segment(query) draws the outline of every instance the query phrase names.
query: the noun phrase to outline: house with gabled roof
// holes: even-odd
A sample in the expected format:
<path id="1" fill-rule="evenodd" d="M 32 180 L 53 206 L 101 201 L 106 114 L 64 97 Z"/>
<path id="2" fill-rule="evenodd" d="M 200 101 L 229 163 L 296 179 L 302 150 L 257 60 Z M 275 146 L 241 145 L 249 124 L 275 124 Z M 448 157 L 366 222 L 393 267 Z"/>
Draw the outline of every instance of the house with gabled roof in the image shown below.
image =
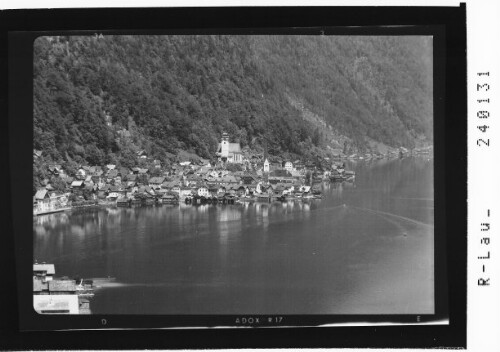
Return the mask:
<path id="1" fill-rule="evenodd" d="M 160 187 L 161 184 L 164 183 L 165 179 L 165 177 L 161 177 L 161 176 L 159 177 L 151 177 L 149 180 L 149 186 L 152 187 Z"/>
<path id="2" fill-rule="evenodd" d="M 71 183 L 71 188 L 74 189 L 82 189 L 86 186 L 85 185 L 83 180 L 76 180 Z"/>

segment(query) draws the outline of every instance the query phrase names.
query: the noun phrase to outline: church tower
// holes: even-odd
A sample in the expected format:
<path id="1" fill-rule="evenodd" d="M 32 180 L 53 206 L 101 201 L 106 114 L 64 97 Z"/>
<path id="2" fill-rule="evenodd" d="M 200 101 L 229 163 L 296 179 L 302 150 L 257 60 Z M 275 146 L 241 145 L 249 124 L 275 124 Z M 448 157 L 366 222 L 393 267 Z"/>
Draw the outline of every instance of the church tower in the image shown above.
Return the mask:
<path id="1" fill-rule="evenodd" d="M 268 173 L 269 173 L 269 170 L 270 166 L 268 158 L 265 158 L 264 163 L 264 165 L 263 172 Z"/>
<path id="2" fill-rule="evenodd" d="M 227 159 L 229 156 L 229 135 L 225 132 L 224 131 L 222 135 L 221 146 L 221 158 L 225 158 L 227 161 Z"/>
<path id="3" fill-rule="evenodd" d="M 264 148 L 264 163 L 263 172 L 265 173 L 269 173 L 270 169 L 269 159 L 268 158 L 267 143 L 265 143 Z"/>

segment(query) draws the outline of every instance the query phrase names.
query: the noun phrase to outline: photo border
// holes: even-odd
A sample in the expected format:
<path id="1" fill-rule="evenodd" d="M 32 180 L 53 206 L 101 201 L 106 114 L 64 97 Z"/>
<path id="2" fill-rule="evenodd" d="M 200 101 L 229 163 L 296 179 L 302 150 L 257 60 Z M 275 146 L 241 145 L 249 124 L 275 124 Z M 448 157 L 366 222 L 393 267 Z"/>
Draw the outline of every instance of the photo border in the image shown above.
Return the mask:
<path id="1" fill-rule="evenodd" d="M 328 327 L 317 329 L 293 327 L 293 335 L 290 329 L 229 329 L 199 330 L 195 333 L 203 339 L 186 341 L 178 347 L 438 347 L 465 347 L 466 208 L 465 195 L 466 157 L 465 130 L 466 126 L 465 45 L 465 5 L 457 8 L 366 7 L 264 8 L 133 9 L 23 10 L 10 12 L 8 24 L 8 86 L 10 193 L 12 204 L 10 216 L 14 242 L 17 276 L 12 281 L 18 290 L 13 302 L 17 301 L 20 327 L 24 330 L 112 329 L 132 328 L 143 329 L 199 325 L 204 327 L 233 326 L 236 315 L 213 316 L 185 315 L 156 316 L 118 315 L 42 316 L 32 309 L 32 224 L 27 220 L 32 217 L 31 194 L 23 185 L 32 183 L 32 129 L 26 130 L 26 126 L 32 125 L 33 75 L 33 39 L 41 35 L 77 35 L 98 33 L 109 34 L 191 34 L 196 33 L 245 34 L 380 35 L 415 35 L 430 34 L 434 36 L 434 87 L 435 239 L 435 289 L 436 315 L 420 315 L 420 325 L 379 326 L 371 324 L 391 322 L 417 324 L 416 315 L 344 315 L 286 316 L 286 326 L 311 326 L 348 323 L 372 325 L 336 328 Z M 151 341 L 145 345 L 130 341 L 130 336 L 140 333 L 152 335 L 156 332 L 144 330 L 124 333 L 125 344 L 114 340 L 113 348 L 145 348 L 166 348 Z M 216 336 L 229 334 L 229 338 L 206 344 L 201 342 L 212 333 Z M 282 333 L 290 337 L 286 340 L 262 340 L 256 336 L 280 336 Z M 79 349 L 92 346 L 92 341 L 79 342 L 72 345 Z M 434 324 L 449 318 L 449 325 L 423 325 L 424 322 Z M 183 335 L 192 331 L 163 331 L 162 333 Z M 312 330 L 317 339 L 304 339 L 304 333 L 309 334 Z M 168 346 L 175 346 L 179 342 L 169 341 Z M 113 337 L 118 332 L 106 332 Z M 24 25 L 15 21 L 23 18 Z"/>

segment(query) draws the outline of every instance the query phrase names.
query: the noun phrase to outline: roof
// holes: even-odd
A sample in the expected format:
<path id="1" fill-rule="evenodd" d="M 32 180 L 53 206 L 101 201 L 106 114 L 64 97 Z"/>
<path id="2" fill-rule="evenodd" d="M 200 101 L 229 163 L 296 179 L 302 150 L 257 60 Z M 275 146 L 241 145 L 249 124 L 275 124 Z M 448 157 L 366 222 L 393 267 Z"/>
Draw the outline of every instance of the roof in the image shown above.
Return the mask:
<path id="1" fill-rule="evenodd" d="M 120 187 L 116 185 L 111 185 L 109 189 L 110 192 L 118 192 L 120 191 Z"/>
<path id="2" fill-rule="evenodd" d="M 40 279 L 34 278 L 33 283 L 33 291 L 35 292 L 39 292 L 48 290 L 48 284 L 47 282 L 43 283 Z"/>
<path id="3" fill-rule="evenodd" d="M 48 190 L 44 189 L 41 189 L 37 191 L 35 195 L 35 199 L 39 200 L 42 199 L 46 198 L 46 197 L 48 194 Z"/>
<path id="4" fill-rule="evenodd" d="M 130 173 L 130 169 L 129 169 L 125 167 L 120 167 L 119 170 L 120 175 L 123 176 L 128 175 Z"/>
<path id="5" fill-rule="evenodd" d="M 71 314 L 79 314 L 79 304 L 78 295 L 72 294 L 58 294 L 56 295 L 33 295 L 33 306 L 35 311 L 39 313 L 64 312 Z"/>
<path id="6" fill-rule="evenodd" d="M 81 187 L 83 183 L 83 181 L 81 180 L 76 180 L 78 181 L 74 181 L 71 183 L 71 187 Z"/>
<path id="7" fill-rule="evenodd" d="M 162 187 L 167 188 L 172 188 L 178 186 L 179 186 L 179 181 L 166 181 L 162 183 Z"/>
<path id="8" fill-rule="evenodd" d="M 164 182 L 165 178 L 166 177 L 152 177 L 151 179 L 150 177 L 149 183 L 156 184 L 160 184 Z"/>
<path id="9" fill-rule="evenodd" d="M 118 175 L 118 170 L 114 169 L 110 170 L 107 174 L 107 177 L 112 178 L 117 177 Z"/>
<path id="10" fill-rule="evenodd" d="M 48 282 L 49 286 L 49 291 L 54 292 L 72 292 L 76 291 L 76 287 L 75 282 L 74 280 L 53 280 Z"/>
<path id="11" fill-rule="evenodd" d="M 44 271 L 49 275 L 54 275 L 55 273 L 55 265 L 53 264 L 34 264 L 33 267 L 33 271 Z"/>

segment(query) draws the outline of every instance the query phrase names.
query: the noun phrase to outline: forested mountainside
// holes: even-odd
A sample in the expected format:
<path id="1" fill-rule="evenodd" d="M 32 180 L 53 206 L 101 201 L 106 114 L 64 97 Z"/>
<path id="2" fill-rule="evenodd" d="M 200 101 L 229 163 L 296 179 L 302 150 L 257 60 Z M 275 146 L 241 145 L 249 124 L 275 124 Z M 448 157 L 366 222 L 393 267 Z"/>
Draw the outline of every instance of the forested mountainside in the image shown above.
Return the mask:
<path id="1" fill-rule="evenodd" d="M 410 147 L 432 141 L 432 37 L 276 36 L 95 36 L 41 37 L 34 42 L 34 149 L 43 151 L 46 159 L 56 162 L 72 162 L 96 165 L 116 163 L 126 166 L 134 166 L 137 150 L 145 150 L 151 158 L 170 159 L 182 150 L 213 159 L 222 131 L 228 132 L 232 140 L 253 151 L 261 151 L 265 143 L 270 154 L 307 158 L 316 155 L 327 155 L 333 150 L 363 151 L 370 147 L 372 141 L 395 147 Z"/>

